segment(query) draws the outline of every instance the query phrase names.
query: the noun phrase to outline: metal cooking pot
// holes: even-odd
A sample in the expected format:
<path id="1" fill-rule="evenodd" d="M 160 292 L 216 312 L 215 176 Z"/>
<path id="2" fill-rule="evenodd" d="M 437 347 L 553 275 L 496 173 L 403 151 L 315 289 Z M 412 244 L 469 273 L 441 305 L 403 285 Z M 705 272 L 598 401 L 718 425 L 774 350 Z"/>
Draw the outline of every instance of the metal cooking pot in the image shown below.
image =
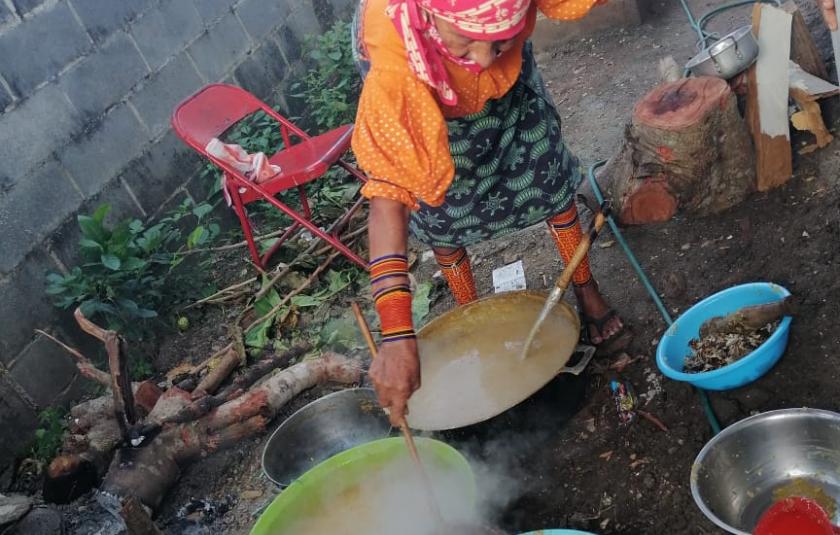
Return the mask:
<path id="1" fill-rule="evenodd" d="M 388 419 L 378 404 L 375 392 L 368 388 L 356 388 L 335 392 L 311 402 L 287 418 L 272 434 L 265 446 L 262 458 L 263 471 L 269 479 L 284 488 L 309 469 L 336 454 L 361 444 L 387 437 L 391 429 Z"/>
<path id="2" fill-rule="evenodd" d="M 579 374 L 588 363 L 595 351 L 588 351 L 576 366 L 566 367 L 579 342 L 580 322 L 575 310 L 563 301 L 555 306 L 535 341 L 527 358 L 520 358 L 524 343 L 545 302 L 546 293 L 523 291 L 497 294 L 454 309 L 432 320 L 417 333 L 421 365 L 422 386 L 409 399 L 407 421 L 411 428 L 426 431 L 438 431 L 456 429 L 483 422 L 505 412 L 532 396 L 561 373 Z"/>
<path id="3" fill-rule="evenodd" d="M 729 79 L 750 67 L 757 59 L 759 51 L 757 42 L 752 33 L 752 25 L 747 25 L 739 28 L 725 36 L 692 58 L 686 65 L 686 69 L 696 76 L 708 76 Z"/>

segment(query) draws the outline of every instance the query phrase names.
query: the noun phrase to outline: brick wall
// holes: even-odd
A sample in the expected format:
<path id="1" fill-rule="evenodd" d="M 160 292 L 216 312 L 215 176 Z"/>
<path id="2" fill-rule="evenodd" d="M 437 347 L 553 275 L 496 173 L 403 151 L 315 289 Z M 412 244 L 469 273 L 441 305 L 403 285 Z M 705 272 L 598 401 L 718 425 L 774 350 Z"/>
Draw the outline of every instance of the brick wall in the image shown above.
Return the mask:
<path id="1" fill-rule="evenodd" d="M 78 235 L 75 216 L 107 201 L 114 207 L 115 217 L 149 218 L 163 208 L 179 203 L 189 193 L 200 162 L 172 133 L 167 119 L 175 104 L 205 84 L 220 81 L 237 84 L 284 107 L 283 89 L 302 68 L 299 56 L 302 37 L 325 30 L 337 18 L 347 18 L 355 2 L 345 0 L 0 0 L 0 246 L 0 450 L 0 483 L 8 475 L 7 462 L 30 441 L 39 409 L 54 404 L 67 404 L 79 396 L 84 385 L 67 355 L 32 330 L 47 326 L 65 340 L 92 351 L 96 346 L 82 336 L 67 314 L 54 309 L 44 295 L 44 273 L 73 266 Z"/>

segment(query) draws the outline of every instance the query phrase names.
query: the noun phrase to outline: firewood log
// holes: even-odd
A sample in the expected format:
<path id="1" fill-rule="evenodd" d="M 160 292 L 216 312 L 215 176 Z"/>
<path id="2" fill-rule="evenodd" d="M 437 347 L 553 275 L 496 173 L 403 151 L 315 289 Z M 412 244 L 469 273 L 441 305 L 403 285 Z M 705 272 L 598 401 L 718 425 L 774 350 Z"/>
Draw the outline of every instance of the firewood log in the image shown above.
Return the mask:
<path id="1" fill-rule="evenodd" d="M 618 219 L 624 224 L 639 224 L 667 221 L 679 210 L 698 215 L 715 214 L 736 205 L 755 189 L 755 171 L 753 150 L 746 125 L 739 114 L 735 97 L 725 80 L 708 77 L 698 77 L 663 84 L 650 91 L 635 107 L 631 123 L 626 129 L 623 144 L 617 154 L 607 164 L 600 175 L 609 181 L 606 190 L 613 202 Z"/>

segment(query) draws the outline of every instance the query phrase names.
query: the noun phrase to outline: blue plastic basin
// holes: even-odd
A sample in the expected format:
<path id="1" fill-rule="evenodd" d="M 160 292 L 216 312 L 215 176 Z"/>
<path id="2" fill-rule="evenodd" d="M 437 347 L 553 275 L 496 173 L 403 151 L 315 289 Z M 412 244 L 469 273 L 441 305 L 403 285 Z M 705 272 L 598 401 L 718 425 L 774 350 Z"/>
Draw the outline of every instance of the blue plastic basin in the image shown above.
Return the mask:
<path id="1" fill-rule="evenodd" d="M 783 319 L 774 333 L 760 346 L 746 356 L 731 364 L 719 369 L 700 373 L 683 373 L 685 359 L 690 353 L 689 341 L 699 336 L 700 326 L 708 319 L 728 314 L 746 306 L 764 304 L 782 299 L 790 294 L 784 287 L 770 283 L 751 283 L 733 287 L 715 294 L 701 301 L 683 313 L 666 332 L 659 343 L 656 357 L 657 365 L 663 374 L 672 379 L 686 382 L 707 390 L 725 390 L 740 387 L 757 379 L 766 373 L 781 357 L 787 345 L 792 318 L 788 316 Z"/>

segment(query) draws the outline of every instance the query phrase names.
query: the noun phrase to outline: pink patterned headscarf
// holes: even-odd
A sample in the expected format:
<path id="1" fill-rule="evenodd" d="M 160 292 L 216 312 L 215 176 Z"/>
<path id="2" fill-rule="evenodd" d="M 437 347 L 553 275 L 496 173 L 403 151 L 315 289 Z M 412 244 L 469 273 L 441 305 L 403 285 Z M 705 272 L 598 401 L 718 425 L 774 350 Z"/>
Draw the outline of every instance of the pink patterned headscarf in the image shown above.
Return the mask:
<path id="1" fill-rule="evenodd" d="M 505 40 L 516 36 L 525 26 L 527 13 L 531 0 L 389 0 L 387 11 L 406 47 L 409 63 L 414 73 L 424 82 L 434 88 L 444 104 L 453 105 L 457 104 L 457 96 L 451 86 L 443 61 L 445 57 L 477 74 L 482 68 L 474 61 L 453 56 L 445 46 L 431 16 L 436 15 L 452 24 L 463 34 L 474 39 L 487 40 Z"/>

